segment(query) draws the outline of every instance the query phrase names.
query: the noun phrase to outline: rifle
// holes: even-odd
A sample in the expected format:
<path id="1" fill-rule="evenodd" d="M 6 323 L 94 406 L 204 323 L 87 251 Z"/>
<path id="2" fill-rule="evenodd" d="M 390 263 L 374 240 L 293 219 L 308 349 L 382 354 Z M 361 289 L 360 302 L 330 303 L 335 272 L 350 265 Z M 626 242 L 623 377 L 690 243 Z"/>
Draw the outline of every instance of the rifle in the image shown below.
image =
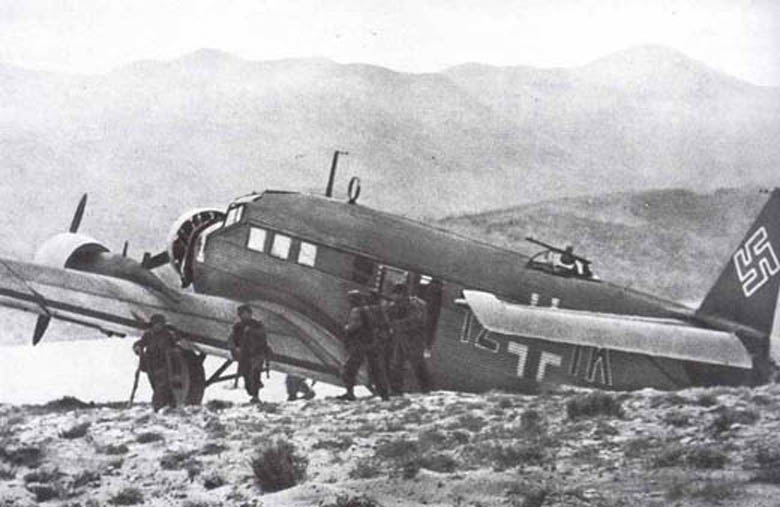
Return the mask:
<path id="1" fill-rule="evenodd" d="M 135 395 L 138 387 L 141 370 L 141 357 L 139 356 L 138 366 L 135 371 L 133 385 L 129 401 L 127 407 L 129 408 L 133 405 Z"/>

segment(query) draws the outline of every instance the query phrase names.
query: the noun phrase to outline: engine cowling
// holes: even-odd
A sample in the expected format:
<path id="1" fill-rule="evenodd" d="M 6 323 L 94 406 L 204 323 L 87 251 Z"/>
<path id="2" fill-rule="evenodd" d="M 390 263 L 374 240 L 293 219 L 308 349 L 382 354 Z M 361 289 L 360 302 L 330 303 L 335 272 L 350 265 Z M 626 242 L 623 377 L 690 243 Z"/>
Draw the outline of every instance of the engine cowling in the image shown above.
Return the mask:
<path id="1" fill-rule="evenodd" d="M 53 267 L 77 270 L 131 281 L 158 291 L 171 298 L 176 298 L 176 293 L 150 271 L 142 267 L 139 262 L 121 255 L 111 253 L 105 245 L 86 235 L 75 233 L 60 233 L 47 240 L 36 252 L 34 259 L 36 263 Z"/>
<path id="2" fill-rule="evenodd" d="M 181 277 L 182 287 L 188 287 L 192 283 L 193 272 L 192 265 L 196 251 L 199 236 L 208 228 L 223 221 L 226 214 L 221 210 L 209 208 L 191 210 L 183 214 L 174 222 L 168 237 L 168 252 L 171 265 Z"/>

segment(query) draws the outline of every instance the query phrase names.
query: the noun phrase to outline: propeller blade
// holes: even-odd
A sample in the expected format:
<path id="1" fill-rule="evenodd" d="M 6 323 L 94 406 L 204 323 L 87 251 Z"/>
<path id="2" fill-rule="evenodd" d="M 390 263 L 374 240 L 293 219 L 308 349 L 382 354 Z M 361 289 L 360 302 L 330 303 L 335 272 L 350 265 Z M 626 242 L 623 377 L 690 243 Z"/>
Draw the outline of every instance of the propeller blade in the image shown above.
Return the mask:
<path id="1" fill-rule="evenodd" d="M 36 323 L 33 336 L 32 341 L 33 346 L 37 345 L 40 341 L 44 335 L 51 320 L 51 317 L 47 315 L 39 315 Z"/>
<path id="2" fill-rule="evenodd" d="M 69 230 L 70 233 L 76 233 L 78 230 L 82 219 L 86 204 L 87 200 L 87 194 L 85 193 L 81 198 L 78 204 L 71 223 Z"/>
<path id="3" fill-rule="evenodd" d="M 129 243 L 130 242 L 126 240 L 123 247 L 122 254 L 123 257 L 127 257 Z"/>
<path id="4" fill-rule="evenodd" d="M 142 262 L 142 266 L 146 269 L 152 270 L 165 264 L 170 262 L 170 257 L 167 251 L 163 251 L 153 256 L 148 252 L 145 253 Z"/>

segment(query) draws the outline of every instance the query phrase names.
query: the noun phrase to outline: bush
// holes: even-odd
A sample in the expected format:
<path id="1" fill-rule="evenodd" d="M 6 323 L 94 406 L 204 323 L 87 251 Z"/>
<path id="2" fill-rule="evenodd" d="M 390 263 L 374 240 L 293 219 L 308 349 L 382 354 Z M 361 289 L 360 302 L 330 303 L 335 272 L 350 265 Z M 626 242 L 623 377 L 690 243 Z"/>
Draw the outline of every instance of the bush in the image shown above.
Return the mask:
<path id="1" fill-rule="evenodd" d="M 718 403 L 717 396 L 710 394 L 703 394 L 697 398 L 697 402 L 699 406 L 706 407 L 710 407 L 715 405 Z"/>
<path id="2" fill-rule="evenodd" d="M 521 413 L 520 418 L 520 426 L 523 432 L 533 435 L 543 434 L 546 430 L 546 422 L 543 414 L 533 409 L 528 409 Z"/>
<path id="3" fill-rule="evenodd" d="M 57 468 L 40 468 L 24 475 L 24 482 L 27 483 L 35 482 L 44 484 L 54 482 L 63 475 Z"/>
<path id="4" fill-rule="evenodd" d="M 448 426 L 451 429 L 463 429 L 473 433 L 481 431 L 487 423 L 484 418 L 471 414 L 463 414 Z"/>
<path id="5" fill-rule="evenodd" d="M 676 427 L 684 427 L 689 425 L 690 421 L 688 415 L 682 412 L 676 411 L 670 411 L 665 415 L 664 420 L 669 425 Z"/>
<path id="6" fill-rule="evenodd" d="M 657 453 L 654 456 L 651 461 L 651 465 L 655 468 L 663 468 L 681 465 L 685 457 L 685 448 L 678 444 L 672 444 L 666 446 Z"/>
<path id="7" fill-rule="evenodd" d="M 157 441 L 161 441 L 165 439 L 160 433 L 154 432 L 145 432 L 140 434 L 136 437 L 136 441 L 143 444 L 145 443 L 149 443 Z"/>
<path id="8" fill-rule="evenodd" d="M 65 411 L 90 408 L 95 408 L 95 404 L 91 402 L 87 403 L 79 399 L 72 396 L 65 396 L 59 399 L 50 401 L 43 405 L 44 408 L 53 411 Z"/>
<path id="9" fill-rule="evenodd" d="M 602 415 L 612 417 L 622 418 L 624 414 L 622 407 L 621 402 L 609 394 L 602 392 L 595 392 L 576 397 L 567 401 L 566 405 L 567 415 L 569 419 L 574 419 L 582 417 L 594 417 Z"/>
<path id="10" fill-rule="evenodd" d="M 751 410 L 740 410 L 729 408 L 723 408 L 713 421 L 710 428 L 715 433 L 721 433 L 730 429 L 733 424 L 739 424 L 752 425 L 761 417 L 758 412 Z"/>
<path id="11" fill-rule="evenodd" d="M 225 445 L 220 443 L 208 442 L 199 452 L 200 455 L 209 455 L 220 454 L 229 448 Z"/>
<path id="12" fill-rule="evenodd" d="M 407 440 L 402 438 L 402 439 L 380 442 L 375 451 L 375 457 L 381 460 L 396 460 L 405 458 L 418 452 L 418 445 L 415 441 Z"/>
<path id="13" fill-rule="evenodd" d="M 219 400 L 220 399 L 215 399 L 207 402 L 205 407 L 209 410 L 214 411 L 220 411 L 232 407 L 233 403 L 229 401 Z"/>
<path id="14" fill-rule="evenodd" d="M 34 495 L 37 502 L 45 502 L 50 500 L 57 499 L 64 496 L 62 489 L 58 484 L 49 484 L 33 483 L 26 485 L 26 489 Z"/>
<path id="15" fill-rule="evenodd" d="M 165 454 L 160 461 L 160 466 L 165 470 L 179 470 L 187 468 L 193 454 L 193 452 L 183 452 L 170 452 Z"/>
<path id="16" fill-rule="evenodd" d="M 375 459 L 369 458 L 361 458 L 356 462 L 356 466 L 348 472 L 349 478 L 354 479 L 370 479 L 379 476 L 381 471 Z"/>
<path id="17" fill-rule="evenodd" d="M 85 486 L 89 484 L 95 484 L 100 482 L 101 478 L 100 474 L 94 471 L 85 470 L 75 476 L 72 480 L 72 486 L 75 488 L 79 488 Z"/>
<path id="18" fill-rule="evenodd" d="M 35 446 L 30 446 L 8 447 L 0 445 L 0 459 L 16 466 L 22 466 L 30 468 L 36 468 L 40 465 L 43 454 L 42 448 Z"/>
<path id="19" fill-rule="evenodd" d="M 539 465 L 543 464 L 547 457 L 545 447 L 539 443 L 514 445 L 488 444 L 472 447 L 468 454 L 475 459 L 478 464 L 486 464 L 490 465 L 497 471 L 501 471 L 521 465 Z"/>
<path id="20" fill-rule="evenodd" d="M 722 469 L 728 460 L 728 456 L 722 450 L 705 447 L 695 447 L 687 451 L 686 460 L 687 464 L 695 468 L 704 469 Z"/>
<path id="21" fill-rule="evenodd" d="M 312 447 L 313 450 L 326 449 L 338 451 L 344 451 L 348 449 L 354 445 L 354 440 L 350 437 L 343 437 L 338 440 L 325 440 L 316 442 Z"/>
<path id="22" fill-rule="evenodd" d="M 752 481 L 770 484 L 780 484 L 780 450 L 776 447 L 761 447 L 756 452 L 756 461 L 759 466 L 758 472 L 753 476 Z"/>
<path id="23" fill-rule="evenodd" d="M 125 454 L 129 452 L 129 448 L 124 444 L 115 445 L 113 444 L 109 444 L 98 449 L 98 452 L 108 455 L 120 455 Z"/>
<path id="24" fill-rule="evenodd" d="M 372 498 L 366 495 L 355 496 L 343 495 L 338 495 L 335 502 L 322 505 L 322 507 L 381 507 L 381 505 Z"/>
<path id="25" fill-rule="evenodd" d="M 433 454 L 427 454 L 420 458 L 419 462 L 421 467 L 435 472 L 444 473 L 450 473 L 455 471 L 458 463 L 454 458 L 449 455 L 441 453 L 435 453 Z"/>
<path id="26" fill-rule="evenodd" d="M 125 487 L 110 498 L 109 503 L 116 505 L 134 505 L 143 503 L 144 501 L 142 492 L 138 488 L 132 487 Z"/>
<path id="27" fill-rule="evenodd" d="M 203 483 L 205 490 L 211 490 L 223 486 L 225 482 L 224 478 L 218 472 L 212 472 L 203 477 Z"/>
<path id="28" fill-rule="evenodd" d="M 305 478 L 308 461 L 306 457 L 299 454 L 293 443 L 280 438 L 261 448 L 251 462 L 254 475 L 264 491 L 274 492 L 294 486 Z"/>
<path id="29" fill-rule="evenodd" d="M 12 467 L 8 466 L 0 466 L 0 480 L 5 480 L 3 481 L 11 480 L 15 479 L 16 475 L 16 469 Z"/>
<path id="30" fill-rule="evenodd" d="M 90 426 L 90 422 L 85 422 L 83 423 L 77 424 L 66 430 L 60 433 L 60 437 L 67 439 L 73 439 L 80 438 L 85 436 Z"/>

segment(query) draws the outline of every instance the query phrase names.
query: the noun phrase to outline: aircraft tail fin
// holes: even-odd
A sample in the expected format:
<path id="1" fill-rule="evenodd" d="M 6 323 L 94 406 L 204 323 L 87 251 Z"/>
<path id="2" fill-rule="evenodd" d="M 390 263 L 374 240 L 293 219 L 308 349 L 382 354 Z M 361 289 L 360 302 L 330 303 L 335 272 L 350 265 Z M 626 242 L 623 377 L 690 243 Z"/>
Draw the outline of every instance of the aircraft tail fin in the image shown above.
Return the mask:
<path id="1" fill-rule="evenodd" d="M 774 189 L 759 215 L 731 257 L 715 283 L 696 312 L 697 316 L 725 319 L 753 329 L 764 335 L 770 336 L 769 349 L 770 357 L 780 364 L 780 315 L 777 311 L 778 293 L 780 289 L 780 221 L 780 190 Z"/>

